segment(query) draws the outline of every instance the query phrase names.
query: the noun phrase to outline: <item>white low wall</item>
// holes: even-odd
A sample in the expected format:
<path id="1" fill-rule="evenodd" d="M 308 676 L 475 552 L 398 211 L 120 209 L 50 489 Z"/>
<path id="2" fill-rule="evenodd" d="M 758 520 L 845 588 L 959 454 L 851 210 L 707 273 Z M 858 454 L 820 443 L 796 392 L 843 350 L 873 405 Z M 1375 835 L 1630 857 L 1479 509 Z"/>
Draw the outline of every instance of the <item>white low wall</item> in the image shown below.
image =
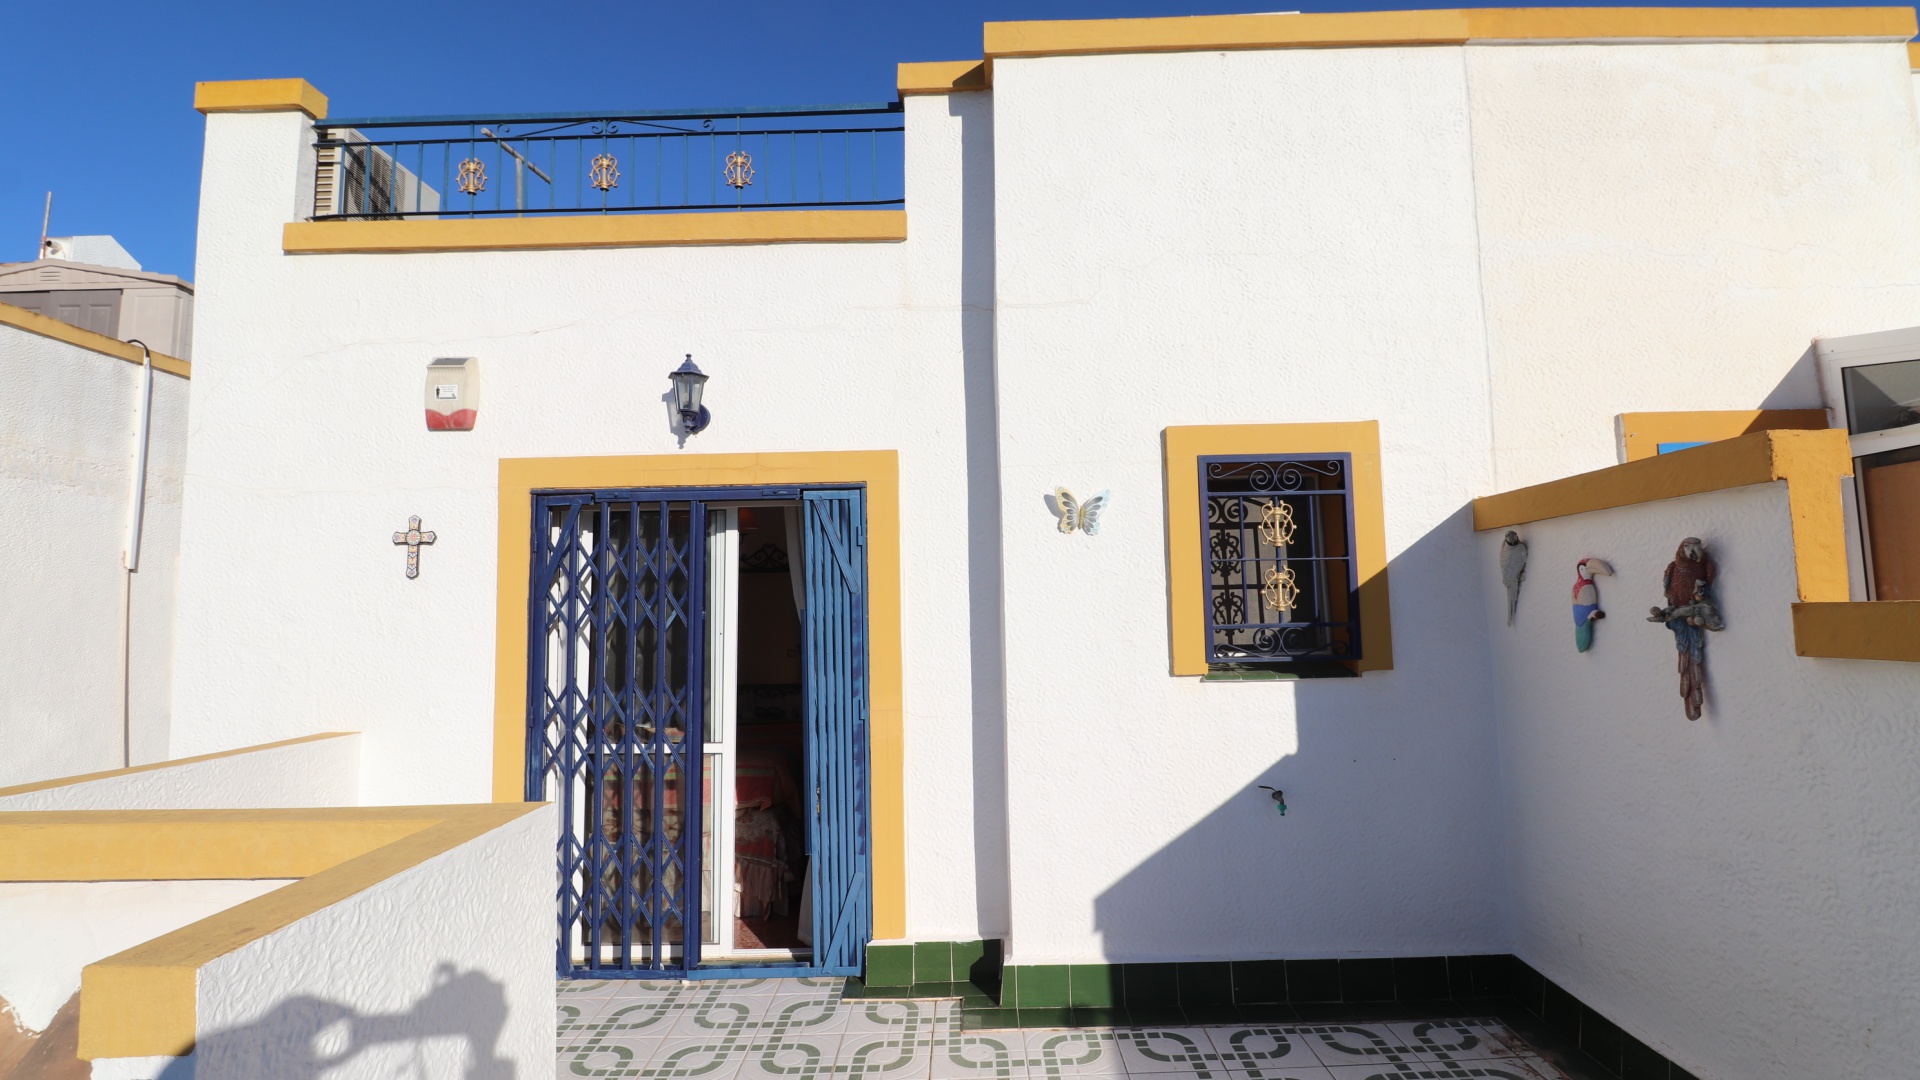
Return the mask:
<path id="1" fill-rule="evenodd" d="M 0 550 L 7 553 L 0 570 L 0 735 L 0 786 L 123 766 L 122 635 L 130 636 L 131 761 L 157 761 L 168 754 L 172 638 L 189 381 L 157 370 L 154 375 L 141 563 L 130 583 L 131 634 L 122 611 L 130 584 L 123 563 L 140 368 L 117 358 L 0 323 L 0 508 Z"/>
<path id="2" fill-rule="evenodd" d="M 361 739 L 358 733 L 329 733 L 228 752 L 85 777 L 0 790 L 0 812 L 62 810 L 282 808 L 358 806 Z"/>
<path id="3" fill-rule="evenodd" d="M 81 971 L 86 965 L 283 886 L 286 880 L 206 880 L 196 881 L 0 882 L 0 997 L 19 1026 L 30 1031 L 44 1031 L 60 1007 L 81 988 Z"/>
<path id="4" fill-rule="evenodd" d="M 401 1075 L 431 1080 L 477 1077 L 551 1078 L 555 1068 L 552 858 L 556 821 L 552 806 L 544 806 L 201 966 L 198 981 L 196 1048 L 190 1059 L 96 1059 L 95 1076 L 245 1080 L 322 1074 L 333 1080 L 376 1080 Z"/>
<path id="5" fill-rule="evenodd" d="M 1785 485 L 1769 484 L 1517 526 L 1531 550 L 1516 624 L 1509 630 L 1496 558 L 1502 529 L 1479 534 L 1481 578 L 1499 698 L 1517 953 L 1530 965 L 1632 1034 L 1704 1079 L 1909 1076 L 1920 1049 L 1920 924 L 1913 907 L 1920 883 L 1920 785 L 1914 784 L 1920 729 L 1913 721 L 1920 665 L 1796 657 L 1790 609 L 1796 588 Z M 1660 575 L 1684 536 L 1701 536 L 1720 569 L 1716 590 L 1728 627 L 1707 640 L 1707 713 L 1690 723 L 1681 710 L 1673 635 L 1645 618 L 1662 597 Z M 1610 561 L 1617 575 L 1598 579 L 1604 619 L 1588 654 L 1574 648 L 1570 595 L 1576 561 L 1589 555 Z"/>

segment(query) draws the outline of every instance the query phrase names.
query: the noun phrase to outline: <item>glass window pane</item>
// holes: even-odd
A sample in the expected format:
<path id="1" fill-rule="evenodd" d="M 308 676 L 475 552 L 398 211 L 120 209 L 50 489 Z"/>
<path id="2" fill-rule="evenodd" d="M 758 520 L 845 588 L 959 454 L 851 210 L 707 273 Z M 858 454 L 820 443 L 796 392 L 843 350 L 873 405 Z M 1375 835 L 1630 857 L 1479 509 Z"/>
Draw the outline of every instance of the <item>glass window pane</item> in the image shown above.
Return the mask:
<path id="1" fill-rule="evenodd" d="M 1909 426 L 1920 422 L 1920 359 L 1889 363 L 1849 367 L 1842 370 L 1850 434 L 1860 434 Z"/>

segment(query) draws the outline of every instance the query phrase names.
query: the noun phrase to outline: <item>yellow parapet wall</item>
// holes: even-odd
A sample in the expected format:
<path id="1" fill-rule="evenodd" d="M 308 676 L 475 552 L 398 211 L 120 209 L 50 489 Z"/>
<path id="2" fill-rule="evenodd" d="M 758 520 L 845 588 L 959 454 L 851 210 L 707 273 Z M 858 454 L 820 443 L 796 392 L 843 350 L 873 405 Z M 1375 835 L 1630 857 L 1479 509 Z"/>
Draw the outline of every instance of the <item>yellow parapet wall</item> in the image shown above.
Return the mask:
<path id="1" fill-rule="evenodd" d="M 197 971 L 203 965 L 535 810 L 541 803 L 494 803 L 473 805 L 282 810 L 31 813 L 0 814 L 0 881 L 166 880 L 205 878 L 299 878 L 303 879 L 83 968 L 78 1051 L 81 1058 L 183 1056 L 195 1043 Z"/>
<path id="2" fill-rule="evenodd" d="M 1903 42 L 1916 35 L 1913 8 L 1877 7 L 1827 8 L 1598 8 L 1571 7 L 1239 15 L 1193 17 L 986 23 L 983 48 L 987 59 L 1146 52 L 1371 46 L 1461 45 L 1473 42 L 1725 41 L 1730 40 L 1799 41 L 1829 40 Z"/>
<path id="3" fill-rule="evenodd" d="M 907 237 L 907 214 L 900 210 L 793 210 L 621 215 L 588 214 L 529 218 L 496 218 L 464 220 L 332 221 L 286 223 L 283 228 L 283 250 L 290 254 L 393 253 L 449 251 L 573 249 L 612 247 L 731 245 L 794 243 L 879 243 L 904 241 Z"/>
<path id="4" fill-rule="evenodd" d="M 34 312 L 0 302 L 0 323 L 42 336 L 61 341 L 104 355 L 121 359 L 136 365 L 143 364 L 141 347 Z M 184 378 L 191 378 L 191 365 L 186 361 L 155 352 L 150 354 L 154 369 Z"/>
<path id="5" fill-rule="evenodd" d="M 990 69 L 985 60 L 965 61 L 900 63 L 897 68 L 897 91 L 900 96 L 933 95 L 987 90 L 991 88 Z"/>

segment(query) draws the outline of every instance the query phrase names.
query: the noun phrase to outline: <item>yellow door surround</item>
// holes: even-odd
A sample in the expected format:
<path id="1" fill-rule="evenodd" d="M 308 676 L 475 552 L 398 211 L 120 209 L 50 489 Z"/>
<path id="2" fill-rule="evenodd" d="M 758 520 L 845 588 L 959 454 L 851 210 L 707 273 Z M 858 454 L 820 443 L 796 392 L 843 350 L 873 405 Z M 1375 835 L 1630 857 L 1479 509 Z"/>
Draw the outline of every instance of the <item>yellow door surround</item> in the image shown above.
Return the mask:
<path id="1" fill-rule="evenodd" d="M 870 783 L 874 939 L 883 940 L 905 937 L 904 767 L 898 457 L 896 450 L 736 454 L 694 454 L 502 459 L 500 463 L 493 799 L 497 802 L 519 802 L 524 797 L 528 634 L 533 492 L 550 490 L 864 483 L 867 513 Z"/>
<path id="2" fill-rule="evenodd" d="M 1378 425 L 1376 421 L 1168 427 L 1164 432 L 1164 480 L 1168 499 L 1167 534 L 1172 675 L 1195 676 L 1207 674 L 1198 462 L 1203 455 L 1317 453 L 1346 453 L 1351 455 L 1355 566 L 1359 582 L 1363 658 L 1353 663 L 1360 672 L 1391 670 L 1393 663 Z"/>

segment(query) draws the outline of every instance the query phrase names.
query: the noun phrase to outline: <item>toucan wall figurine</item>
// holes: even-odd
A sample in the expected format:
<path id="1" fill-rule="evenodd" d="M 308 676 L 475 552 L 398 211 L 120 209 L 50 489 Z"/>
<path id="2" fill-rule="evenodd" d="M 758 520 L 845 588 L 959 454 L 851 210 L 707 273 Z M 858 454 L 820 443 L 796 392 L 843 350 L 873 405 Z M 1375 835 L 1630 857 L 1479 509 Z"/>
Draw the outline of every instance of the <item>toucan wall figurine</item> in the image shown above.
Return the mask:
<path id="1" fill-rule="evenodd" d="M 1521 583 L 1524 577 L 1528 554 L 1528 546 L 1515 531 L 1509 530 L 1504 535 L 1499 555 L 1499 563 L 1508 603 L 1507 626 L 1513 625 Z"/>
<path id="2" fill-rule="evenodd" d="M 1594 580 L 1596 575 L 1612 575 L 1611 567 L 1605 561 L 1595 558 L 1585 558 L 1576 563 L 1576 579 L 1572 597 L 1576 647 L 1582 654 L 1591 648 L 1594 633 L 1593 622 L 1605 617 L 1604 611 L 1600 610 L 1597 586 Z"/>

